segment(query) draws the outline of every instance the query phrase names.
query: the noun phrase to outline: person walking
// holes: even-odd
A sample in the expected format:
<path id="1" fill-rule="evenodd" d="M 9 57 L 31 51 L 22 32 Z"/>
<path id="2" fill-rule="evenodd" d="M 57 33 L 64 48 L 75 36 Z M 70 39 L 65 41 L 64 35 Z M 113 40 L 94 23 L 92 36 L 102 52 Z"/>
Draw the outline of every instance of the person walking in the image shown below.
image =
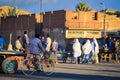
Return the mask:
<path id="1" fill-rule="evenodd" d="M 99 46 L 97 41 L 96 38 L 93 38 L 92 47 L 92 54 L 95 59 L 95 63 L 99 63 L 98 56 L 99 50 Z"/>
<path id="2" fill-rule="evenodd" d="M 0 35 L 0 50 L 2 50 L 3 49 L 5 45 L 5 41 L 3 37 Z"/>
<path id="3" fill-rule="evenodd" d="M 24 31 L 24 34 L 22 38 L 23 46 L 23 47 L 25 50 L 26 52 L 29 45 L 30 40 L 29 39 L 27 31 Z"/>
<path id="4" fill-rule="evenodd" d="M 56 40 L 55 38 L 52 44 L 52 51 L 54 52 L 55 56 L 55 60 L 56 64 L 58 64 L 58 60 L 57 56 L 58 50 L 58 42 Z"/>
<path id="5" fill-rule="evenodd" d="M 51 44 L 52 42 L 50 37 L 48 33 L 47 35 L 47 39 L 46 44 L 47 42 L 46 51 L 49 52 L 51 48 Z"/>
<path id="6" fill-rule="evenodd" d="M 75 64 L 78 64 L 78 59 L 81 55 L 81 45 L 78 39 L 74 39 L 73 47 L 71 48 L 73 48 L 73 52 L 74 60 Z"/>
<path id="7" fill-rule="evenodd" d="M 92 50 L 92 46 L 90 42 L 90 40 L 87 40 L 85 44 L 82 46 L 82 50 L 84 55 L 83 63 L 88 63 L 89 62 L 89 58 L 91 50 Z"/>

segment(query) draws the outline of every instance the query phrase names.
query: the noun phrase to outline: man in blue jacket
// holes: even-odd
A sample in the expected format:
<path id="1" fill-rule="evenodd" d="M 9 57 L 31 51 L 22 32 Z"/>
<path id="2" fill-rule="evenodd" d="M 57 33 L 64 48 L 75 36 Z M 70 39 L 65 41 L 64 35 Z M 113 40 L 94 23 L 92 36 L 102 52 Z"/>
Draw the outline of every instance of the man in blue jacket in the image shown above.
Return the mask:
<path id="1" fill-rule="evenodd" d="M 0 50 L 2 50 L 5 45 L 5 41 L 4 38 L 2 38 L 1 34 L 0 36 Z"/>
<path id="2" fill-rule="evenodd" d="M 41 40 L 38 38 L 40 37 L 39 34 L 35 34 L 35 38 L 31 40 L 33 41 L 30 42 L 30 50 L 31 56 L 36 56 L 38 64 L 37 63 L 37 68 L 40 69 L 40 65 L 39 67 L 40 63 L 40 55 L 41 53 L 45 54 L 45 50 L 42 45 Z"/>

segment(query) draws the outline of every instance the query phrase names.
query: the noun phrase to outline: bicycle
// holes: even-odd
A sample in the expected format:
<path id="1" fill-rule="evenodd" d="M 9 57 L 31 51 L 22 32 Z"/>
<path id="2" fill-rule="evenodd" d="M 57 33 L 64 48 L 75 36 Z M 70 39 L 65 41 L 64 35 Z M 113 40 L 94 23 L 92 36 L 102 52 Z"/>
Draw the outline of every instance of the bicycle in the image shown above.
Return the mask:
<path id="1" fill-rule="evenodd" d="M 39 63 L 40 68 L 39 70 L 37 66 L 38 62 L 37 64 L 37 59 L 35 55 L 31 57 L 31 55 L 28 59 L 27 57 L 25 60 L 24 59 L 21 65 L 21 69 L 24 75 L 25 74 L 27 76 L 28 76 L 32 75 L 35 71 L 40 70 L 40 72 L 42 72 L 46 74 L 46 75 L 50 75 L 54 73 L 53 72 L 55 67 L 54 55 L 53 52 L 47 60 L 43 55 L 42 53 L 40 56 L 40 65 Z"/>

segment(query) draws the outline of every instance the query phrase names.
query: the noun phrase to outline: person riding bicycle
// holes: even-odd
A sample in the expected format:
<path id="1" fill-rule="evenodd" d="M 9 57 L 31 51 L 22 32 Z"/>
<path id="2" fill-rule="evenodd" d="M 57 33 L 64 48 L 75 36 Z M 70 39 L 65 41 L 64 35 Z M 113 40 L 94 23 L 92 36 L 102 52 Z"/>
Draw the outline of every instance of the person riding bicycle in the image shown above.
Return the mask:
<path id="1" fill-rule="evenodd" d="M 40 55 L 41 53 L 45 54 L 45 50 L 42 45 L 41 41 L 39 37 L 39 34 L 35 34 L 35 38 L 31 40 L 30 45 L 30 52 L 31 56 L 36 56 L 37 62 L 37 67 L 36 65 L 37 69 L 40 69 L 40 65 L 39 67 L 40 63 Z"/>

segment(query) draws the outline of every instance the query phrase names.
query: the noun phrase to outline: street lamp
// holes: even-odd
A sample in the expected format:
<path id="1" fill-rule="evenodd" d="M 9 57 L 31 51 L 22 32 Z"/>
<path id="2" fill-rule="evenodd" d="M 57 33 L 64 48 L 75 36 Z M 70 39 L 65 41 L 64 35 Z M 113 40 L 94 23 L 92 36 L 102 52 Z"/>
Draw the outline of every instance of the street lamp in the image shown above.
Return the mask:
<path id="1" fill-rule="evenodd" d="M 103 28 L 104 32 L 104 37 L 106 37 L 106 14 L 105 16 L 106 13 L 105 6 L 103 2 L 102 2 L 99 4 L 103 6 L 103 11 L 104 9 L 103 14 L 104 12 L 103 19 L 103 26 L 104 30 Z"/>
<path id="2" fill-rule="evenodd" d="M 40 13 L 42 13 L 42 0 L 40 0 Z"/>

